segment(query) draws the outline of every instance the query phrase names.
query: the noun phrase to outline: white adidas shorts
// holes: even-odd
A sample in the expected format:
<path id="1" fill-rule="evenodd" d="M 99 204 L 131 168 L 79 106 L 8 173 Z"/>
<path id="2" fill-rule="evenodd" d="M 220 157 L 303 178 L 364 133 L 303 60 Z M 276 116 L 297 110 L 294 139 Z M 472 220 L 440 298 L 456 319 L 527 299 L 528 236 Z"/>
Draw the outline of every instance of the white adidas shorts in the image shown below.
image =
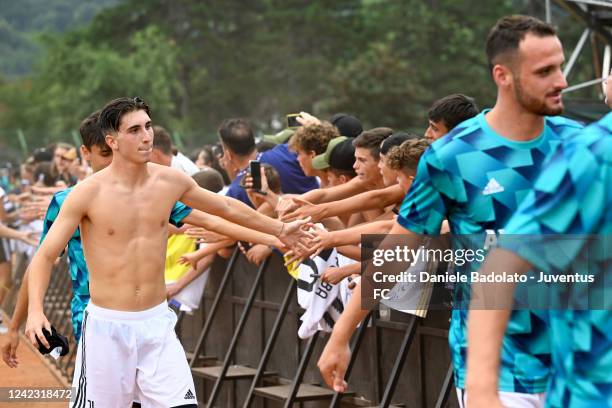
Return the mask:
<path id="1" fill-rule="evenodd" d="M 194 384 L 184 351 L 174 331 L 177 317 L 165 302 L 150 309 L 137 312 L 126 312 L 107 309 L 96 306 L 90 302 L 85 310 L 81 338 L 78 346 L 73 383 L 72 408 L 108 407 L 127 408 L 132 406 L 134 400 L 142 403 L 143 408 L 197 407 Z"/>
<path id="2" fill-rule="evenodd" d="M 546 393 L 529 394 L 525 393 L 509 392 L 499 391 L 499 398 L 503 406 L 507 408 L 543 408 L 545 405 Z M 466 408 L 466 392 L 462 389 L 456 388 L 460 408 Z"/>

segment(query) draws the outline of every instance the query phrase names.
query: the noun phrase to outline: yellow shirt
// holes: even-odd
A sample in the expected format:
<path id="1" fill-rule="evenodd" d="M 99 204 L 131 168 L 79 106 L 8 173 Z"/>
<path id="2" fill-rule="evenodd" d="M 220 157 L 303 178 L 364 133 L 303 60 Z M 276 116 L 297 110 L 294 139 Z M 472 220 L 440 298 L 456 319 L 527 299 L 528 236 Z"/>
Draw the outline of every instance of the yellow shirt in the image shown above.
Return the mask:
<path id="1" fill-rule="evenodd" d="M 190 264 L 184 265 L 178 263 L 179 258 L 186 253 L 193 252 L 196 250 L 196 244 L 194 239 L 190 238 L 183 234 L 176 234 L 169 237 L 167 245 L 167 249 L 165 265 L 165 282 L 175 282 L 187 272 L 190 268 Z"/>

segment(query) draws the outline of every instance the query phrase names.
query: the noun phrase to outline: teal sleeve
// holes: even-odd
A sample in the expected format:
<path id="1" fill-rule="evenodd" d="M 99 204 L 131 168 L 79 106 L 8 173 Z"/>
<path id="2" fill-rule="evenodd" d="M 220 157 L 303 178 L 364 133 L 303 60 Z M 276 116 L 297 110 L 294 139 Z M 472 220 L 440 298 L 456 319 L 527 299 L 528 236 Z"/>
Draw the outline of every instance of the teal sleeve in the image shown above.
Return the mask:
<path id="1" fill-rule="evenodd" d="M 47 234 L 57 217 L 61 208 L 58 200 L 57 195 L 54 195 L 47 209 L 44 220 L 43 225 L 43 229 L 40 240 L 39 245 L 43 242 Z"/>
<path id="2" fill-rule="evenodd" d="M 597 124 L 586 129 L 579 136 L 567 143 L 559 146 L 546 163 L 537 181 L 530 199 L 522 203 L 517 212 L 511 219 L 505 229 L 506 236 L 501 239 L 500 246 L 513 251 L 543 271 L 565 271 L 586 245 L 592 246 L 592 240 L 597 238 L 595 234 L 608 233 L 610 197 L 609 188 L 612 183 L 609 152 L 612 147 L 608 130 Z"/>
<path id="3" fill-rule="evenodd" d="M 169 219 L 170 223 L 177 227 L 182 227 L 182 220 L 186 217 L 192 212 L 192 208 L 191 208 L 180 202 L 176 202 L 171 212 Z"/>
<path id="4" fill-rule="evenodd" d="M 397 220 L 400 225 L 414 233 L 434 235 L 439 234 L 441 225 L 447 214 L 447 207 L 444 196 L 452 192 L 451 179 L 438 159 L 434 150 L 430 147 L 420 159 L 415 178 L 400 208 Z"/>

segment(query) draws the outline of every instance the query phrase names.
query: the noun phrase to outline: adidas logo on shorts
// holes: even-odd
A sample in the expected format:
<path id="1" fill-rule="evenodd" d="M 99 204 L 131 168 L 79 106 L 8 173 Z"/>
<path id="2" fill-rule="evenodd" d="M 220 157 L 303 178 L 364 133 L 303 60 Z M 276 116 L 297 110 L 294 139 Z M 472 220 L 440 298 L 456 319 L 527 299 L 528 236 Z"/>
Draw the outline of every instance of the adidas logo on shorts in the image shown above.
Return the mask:
<path id="1" fill-rule="evenodd" d="M 185 393 L 184 399 L 195 399 L 195 397 L 191 390 L 189 389 L 186 394 Z"/>

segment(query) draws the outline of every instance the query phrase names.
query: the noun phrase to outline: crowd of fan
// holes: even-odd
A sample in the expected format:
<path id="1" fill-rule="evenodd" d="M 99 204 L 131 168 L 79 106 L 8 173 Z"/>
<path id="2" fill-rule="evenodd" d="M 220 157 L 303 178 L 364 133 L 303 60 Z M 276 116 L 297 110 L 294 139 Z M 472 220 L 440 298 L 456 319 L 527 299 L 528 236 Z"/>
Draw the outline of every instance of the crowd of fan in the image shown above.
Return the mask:
<path id="1" fill-rule="evenodd" d="M 235 198 L 265 214 L 288 221 L 309 216 L 316 224 L 317 244 L 312 248 L 294 249 L 286 256 L 288 272 L 298 279 L 299 262 L 291 262 L 311 256 L 327 248 L 336 248 L 344 266 L 329 262 L 319 271 L 321 283 L 339 284 L 345 278 L 348 282 L 359 273 L 359 237 L 361 233 L 385 233 L 390 229 L 398 208 L 413 178 L 419 158 L 430 142 L 442 136 L 460 122 L 477 114 L 478 110 L 473 100 L 465 95 L 454 94 L 436 101 L 430 109 L 427 130 L 423 136 L 383 127 L 364 130 L 360 121 L 352 115 L 338 113 L 325 122 L 303 111 L 297 118 L 299 126 L 287 128 L 274 135 L 266 135 L 258 142 L 248 121 L 241 119 L 226 119 L 219 128 L 219 143 L 206 145 L 187 156 L 178 151 L 169 132 L 161 126 L 154 126 L 154 149 L 150 161 L 176 168 L 193 177 L 201 187 Z M 95 114 L 84 120 L 80 129 L 85 145 L 78 147 L 63 142 L 36 150 L 19 167 L 6 163 L 0 184 L 0 234 L 1 238 L 0 279 L 0 304 L 11 285 L 11 262 L 18 251 L 31 256 L 44 227 L 43 220 L 53 194 L 71 187 L 110 162 L 113 152 L 103 146 L 94 150 L 87 142 L 87 133 L 94 132 Z M 186 224 L 179 228 L 170 225 L 165 277 L 168 285 L 168 298 L 183 310 L 190 311 L 198 306 L 214 256 L 227 256 L 236 243 L 251 263 L 259 264 L 279 248 L 259 242 L 239 241 L 207 229 Z M 261 189 L 253 190 L 249 164 L 253 159 L 261 162 Z"/>

